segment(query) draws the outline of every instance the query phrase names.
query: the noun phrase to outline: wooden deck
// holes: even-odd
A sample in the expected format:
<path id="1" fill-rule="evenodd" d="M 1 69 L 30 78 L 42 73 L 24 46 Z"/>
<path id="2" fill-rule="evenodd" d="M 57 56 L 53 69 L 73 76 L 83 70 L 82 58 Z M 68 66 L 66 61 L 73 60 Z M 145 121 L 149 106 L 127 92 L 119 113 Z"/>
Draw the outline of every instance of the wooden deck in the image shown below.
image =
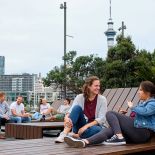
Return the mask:
<path id="1" fill-rule="evenodd" d="M 141 151 L 153 149 L 155 149 L 155 142 L 150 142 L 146 144 L 129 145 L 119 146 L 106 146 L 102 144 L 100 145 L 83 148 L 72 148 L 63 143 L 59 144 L 55 144 L 53 138 L 48 138 L 44 139 L 40 139 L 26 140 L 10 141 L 6 141 L 0 142 L 0 155 L 15 155 L 19 154 L 26 155 L 35 155 L 33 154 L 42 155 L 87 155 L 115 155 L 124 154 L 135 153 Z"/>
<path id="2" fill-rule="evenodd" d="M 129 154 L 133 154 L 138 152 L 151 151 L 149 150 L 154 151 L 152 155 L 155 154 L 155 140 L 155 136 L 154 136 L 151 141 L 148 142 L 144 144 L 129 144 L 121 146 L 108 146 L 102 145 L 104 144 L 83 148 L 82 149 L 76 148 L 72 148 L 68 147 L 65 143 L 61 144 L 55 144 L 54 142 L 54 138 L 38 139 L 28 140 L 8 141 L 0 141 L 0 155 L 15 155 L 19 154 L 26 155 L 35 155 L 33 154 L 42 155 L 62 155 L 60 154 L 67 155 L 112 155 Z M 138 97 L 137 92 L 138 88 L 119 88 L 117 89 L 106 89 L 103 95 L 107 98 L 108 102 L 108 110 L 120 111 L 120 109 L 127 110 L 128 110 L 128 116 L 130 112 L 128 109 L 127 102 L 125 101 L 130 100 L 136 104 L 137 104 L 139 100 Z M 29 134 L 32 133 L 32 131 L 29 130 L 27 133 Z M 51 125 L 56 122 L 52 122 L 51 121 Z M 22 133 L 16 131 L 16 135 L 18 133 Z M 28 123 L 32 125 L 34 123 Z M 58 126 L 53 125 L 57 128 Z M 30 128 L 32 127 L 28 126 L 26 126 Z M 61 122 L 57 122 L 58 123 L 63 123 Z M 34 134 L 36 132 L 34 131 L 33 131 Z M 41 123 L 40 126 L 42 126 Z M 148 155 L 148 153 L 145 154 Z"/>

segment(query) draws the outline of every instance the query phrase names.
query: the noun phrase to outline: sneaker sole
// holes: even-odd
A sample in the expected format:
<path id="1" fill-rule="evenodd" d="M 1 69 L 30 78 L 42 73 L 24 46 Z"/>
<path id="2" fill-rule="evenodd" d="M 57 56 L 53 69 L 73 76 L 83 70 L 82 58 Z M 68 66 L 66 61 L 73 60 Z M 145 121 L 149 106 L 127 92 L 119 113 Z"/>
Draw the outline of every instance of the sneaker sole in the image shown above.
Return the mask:
<path id="1" fill-rule="evenodd" d="M 83 148 L 84 146 L 84 144 L 80 141 L 75 141 L 77 140 L 74 141 L 70 138 L 69 137 L 65 137 L 64 140 L 69 146 L 79 148 Z"/>
<path id="2" fill-rule="evenodd" d="M 126 143 L 127 142 L 123 142 L 111 143 L 104 142 L 101 144 L 108 145 L 125 145 Z"/>
<path id="3" fill-rule="evenodd" d="M 54 142 L 57 143 L 62 143 L 64 142 L 56 141 Z"/>

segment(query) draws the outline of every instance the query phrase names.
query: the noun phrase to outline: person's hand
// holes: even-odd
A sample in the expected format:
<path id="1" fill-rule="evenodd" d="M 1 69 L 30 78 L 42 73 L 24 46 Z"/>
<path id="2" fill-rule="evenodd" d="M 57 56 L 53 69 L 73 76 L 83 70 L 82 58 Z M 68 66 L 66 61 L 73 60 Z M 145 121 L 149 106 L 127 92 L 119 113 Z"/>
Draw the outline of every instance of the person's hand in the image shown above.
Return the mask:
<path id="1" fill-rule="evenodd" d="M 84 126 L 80 128 L 78 132 L 78 135 L 80 135 L 89 127 L 86 126 Z"/>
<path id="2" fill-rule="evenodd" d="M 128 112 L 126 110 L 120 109 L 120 113 L 122 114 L 126 114 Z"/>
<path id="3" fill-rule="evenodd" d="M 128 107 L 131 108 L 133 107 L 133 103 L 131 101 L 127 101 Z"/>
<path id="4" fill-rule="evenodd" d="M 4 114 L 3 117 L 4 118 L 7 120 L 11 119 L 7 116 L 9 115 Z"/>
<path id="5" fill-rule="evenodd" d="M 72 125 L 72 120 L 67 116 L 65 116 L 64 121 L 64 127 L 67 127 L 72 128 L 73 124 Z"/>
<path id="6" fill-rule="evenodd" d="M 29 113 L 25 113 L 24 112 L 23 117 L 29 117 L 30 116 Z"/>
<path id="7" fill-rule="evenodd" d="M 44 115 L 44 112 L 39 113 L 43 115 Z"/>

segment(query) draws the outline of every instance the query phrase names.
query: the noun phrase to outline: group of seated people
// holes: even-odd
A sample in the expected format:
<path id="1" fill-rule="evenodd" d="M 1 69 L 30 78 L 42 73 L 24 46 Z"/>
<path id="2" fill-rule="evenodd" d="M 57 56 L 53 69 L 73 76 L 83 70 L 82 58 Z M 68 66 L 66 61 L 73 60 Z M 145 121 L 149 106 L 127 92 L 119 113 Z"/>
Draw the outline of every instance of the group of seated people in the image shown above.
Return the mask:
<path id="1" fill-rule="evenodd" d="M 4 124 L 9 122 L 14 123 L 22 123 L 31 122 L 32 119 L 41 120 L 53 121 L 56 120 L 61 120 L 63 121 L 65 115 L 68 111 L 70 107 L 70 100 L 71 99 L 67 98 L 64 100 L 64 104 L 60 106 L 57 110 L 55 109 L 51 106 L 50 105 L 45 98 L 40 99 L 39 107 L 39 111 L 34 113 L 35 114 L 31 114 L 25 111 L 25 108 L 23 103 L 23 98 L 22 96 L 18 96 L 16 101 L 14 102 L 9 106 L 5 99 L 5 94 L 4 92 L 0 92 L 0 131 L 1 133 L 1 125 L 6 125 Z M 0 139 L 2 139 L 4 137 L 0 134 Z"/>
<path id="2" fill-rule="evenodd" d="M 128 108 L 131 112 L 130 116 L 125 115 L 114 111 L 107 111 L 107 101 L 105 97 L 100 94 L 100 82 L 99 78 L 95 76 L 90 76 L 92 77 L 87 78 L 83 87 L 83 93 L 76 96 L 73 102 L 72 106 L 68 112 L 65 116 L 64 123 L 64 130 L 60 134 L 55 140 L 56 143 L 61 143 L 65 142 L 67 144 L 72 147 L 86 147 L 92 145 L 100 144 L 101 143 L 105 145 L 123 145 L 127 143 L 144 143 L 150 140 L 153 135 L 155 131 L 155 85 L 150 81 L 142 81 L 139 87 L 138 94 L 140 101 L 136 106 L 131 101 L 127 101 Z"/>
<path id="3" fill-rule="evenodd" d="M 36 119 L 44 119 L 51 120 L 60 119 L 64 120 L 64 130 L 60 134 L 55 140 L 56 143 L 65 143 L 72 147 L 85 147 L 102 143 L 105 145 L 122 145 L 128 143 L 143 143 L 149 141 L 153 135 L 155 131 L 155 85 L 150 81 L 141 81 L 139 88 L 138 93 L 140 101 L 136 106 L 130 100 L 126 103 L 131 111 L 130 117 L 125 115 L 114 111 L 107 111 L 107 101 L 105 97 L 100 94 L 100 82 L 99 78 L 95 76 L 91 76 L 85 80 L 83 87 L 83 93 L 76 96 L 71 107 L 70 106 L 70 100 L 68 99 L 65 100 L 63 105 L 57 110 L 53 108 L 47 103 L 46 99 L 42 99 L 40 103 L 40 110 L 32 115 L 25 113 L 21 95 L 18 97 L 16 102 L 13 102 L 10 107 L 10 115 L 7 114 L 9 107 L 5 100 L 5 94 L 0 92 L 0 124 L 7 122 L 8 120 L 12 120 L 19 123 L 25 121 L 30 122 L 31 118 Z"/>

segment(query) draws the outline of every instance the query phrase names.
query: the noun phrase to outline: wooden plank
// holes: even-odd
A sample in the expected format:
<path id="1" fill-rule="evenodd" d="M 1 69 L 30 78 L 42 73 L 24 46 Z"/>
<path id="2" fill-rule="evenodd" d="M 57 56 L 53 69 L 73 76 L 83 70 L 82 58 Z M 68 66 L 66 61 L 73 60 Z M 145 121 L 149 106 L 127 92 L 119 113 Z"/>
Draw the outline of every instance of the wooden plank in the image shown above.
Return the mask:
<path id="1" fill-rule="evenodd" d="M 113 108 L 114 111 L 119 112 L 119 111 L 124 103 L 125 100 L 129 93 L 131 89 L 132 88 L 125 88 L 122 93 L 120 97 L 117 102 Z"/>
<path id="2" fill-rule="evenodd" d="M 128 111 L 128 106 L 127 101 L 132 101 L 134 97 L 137 92 L 138 88 L 136 87 L 137 88 L 132 88 L 129 93 L 127 97 L 124 102 L 124 103 L 121 108 L 124 110 Z"/>
<path id="3" fill-rule="evenodd" d="M 134 104 L 135 105 L 139 103 L 140 101 L 138 94 L 138 89 L 137 87 L 137 91 L 132 101 Z M 130 115 L 131 111 L 129 107 L 127 110 L 127 115 Z"/>
<path id="4" fill-rule="evenodd" d="M 106 97 L 107 97 L 111 90 L 112 89 L 106 89 L 103 93 L 102 95 Z"/>
<path id="5" fill-rule="evenodd" d="M 19 125 L 20 129 L 19 130 L 19 139 L 22 139 L 23 135 L 23 133 L 24 129 L 22 125 Z"/>
<path id="6" fill-rule="evenodd" d="M 108 105 L 109 105 L 111 101 L 117 90 L 117 88 L 115 89 L 111 89 L 111 90 L 108 95 L 107 98 Z"/>
<path id="7" fill-rule="evenodd" d="M 124 89 L 125 88 L 118 88 L 110 103 L 108 105 L 108 111 L 111 110 L 113 110 L 113 108 L 116 104 Z"/>

